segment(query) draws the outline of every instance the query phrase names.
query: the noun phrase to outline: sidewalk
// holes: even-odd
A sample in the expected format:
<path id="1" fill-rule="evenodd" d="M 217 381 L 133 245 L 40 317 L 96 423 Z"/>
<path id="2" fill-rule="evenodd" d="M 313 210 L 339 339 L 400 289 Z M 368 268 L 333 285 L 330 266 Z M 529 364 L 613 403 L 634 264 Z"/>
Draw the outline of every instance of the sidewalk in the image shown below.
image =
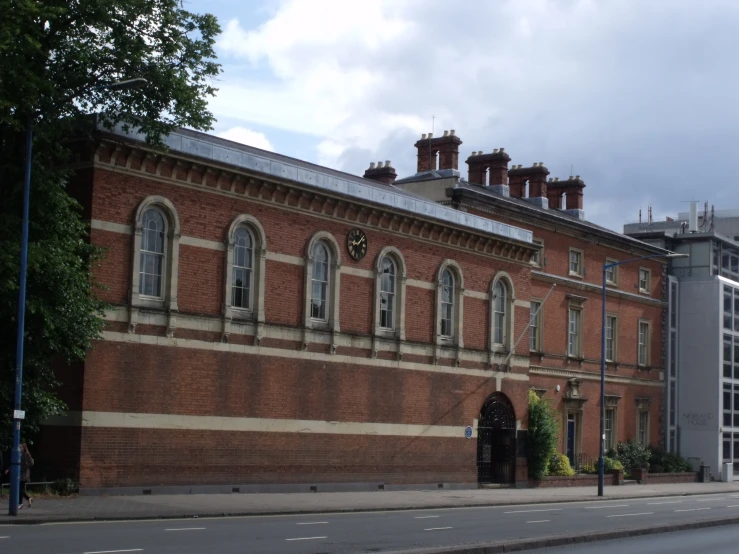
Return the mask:
<path id="1" fill-rule="evenodd" d="M 36 524 L 54 522 L 234 516 L 417 509 L 425 509 L 606 500 L 647 497 L 731 493 L 739 493 L 739 482 L 733 483 L 706 483 L 612 486 L 605 487 L 603 499 L 598 499 L 596 487 L 565 487 L 561 488 L 400 491 L 274 494 L 214 494 L 127 496 L 90 496 L 35 500 L 32 509 L 24 507 L 17 517 L 7 516 L 7 496 L 0 501 L 0 524 Z"/>

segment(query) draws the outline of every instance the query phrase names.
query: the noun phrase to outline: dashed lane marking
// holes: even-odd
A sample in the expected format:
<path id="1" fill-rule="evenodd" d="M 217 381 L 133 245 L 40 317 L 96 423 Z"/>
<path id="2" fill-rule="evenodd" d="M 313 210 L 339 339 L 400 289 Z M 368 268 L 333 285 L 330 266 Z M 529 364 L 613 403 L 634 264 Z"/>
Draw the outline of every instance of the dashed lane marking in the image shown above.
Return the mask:
<path id="1" fill-rule="evenodd" d="M 653 512 L 645 512 L 647 513 L 643 513 L 623 514 L 616 514 L 605 516 L 609 518 L 616 517 L 623 517 L 634 516 L 651 515 L 655 513 Z"/>
<path id="2" fill-rule="evenodd" d="M 297 525 L 314 525 L 323 524 L 327 524 L 330 522 L 325 521 L 322 521 L 318 522 L 298 522 Z"/>
<path id="3" fill-rule="evenodd" d="M 658 505 L 675 504 L 679 504 L 683 502 L 681 501 L 665 501 L 663 502 L 659 502 L 647 503 L 647 505 Z"/>
<path id="4" fill-rule="evenodd" d="M 451 529 L 454 527 L 440 527 L 436 528 L 430 528 L 424 529 L 424 531 L 428 531 L 445 530 Z"/>
<path id="5" fill-rule="evenodd" d="M 287 541 L 291 541 L 312 540 L 318 540 L 325 539 L 328 537 L 324 536 L 318 536 L 314 537 L 306 537 L 294 538 L 290 538 L 284 539 Z"/>
<path id="6" fill-rule="evenodd" d="M 85 554 L 112 554 L 119 553 L 136 552 L 140 552 L 144 550 L 142 549 L 126 549 L 122 550 L 118 550 L 100 551 L 94 551 L 82 553 Z"/>
<path id="7" fill-rule="evenodd" d="M 616 505 L 596 506 L 589 506 L 585 508 L 587 509 L 597 509 L 614 508 L 627 507 L 630 505 L 626 505 L 622 504 L 620 505 Z"/>
<path id="8" fill-rule="evenodd" d="M 695 508 L 691 509 L 680 509 L 674 511 L 676 512 L 685 512 L 700 511 L 709 510 L 712 508 Z"/>
<path id="9" fill-rule="evenodd" d="M 562 511 L 562 509 L 533 509 L 531 510 L 521 510 L 504 512 L 504 514 L 529 513 L 534 512 L 547 512 L 558 511 Z"/>
<path id="10" fill-rule="evenodd" d="M 525 522 L 528 524 L 542 523 L 546 522 L 550 522 L 550 520 L 534 520 L 536 521 L 531 521 Z"/>
<path id="11" fill-rule="evenodd" d="M 200 530 L 204 530 L 207 528 L 203 527 L 197 527 L 195 528 L 173 528 L 165 529 L 165 531 L 189 531 Z"/>
<path id="12" fill-rule="evenodd" d="M 437 518 L 440 516 L 436 515 L 429 515 L 427 516 L 415 516 L 414 519 L 426 519 Z"/>

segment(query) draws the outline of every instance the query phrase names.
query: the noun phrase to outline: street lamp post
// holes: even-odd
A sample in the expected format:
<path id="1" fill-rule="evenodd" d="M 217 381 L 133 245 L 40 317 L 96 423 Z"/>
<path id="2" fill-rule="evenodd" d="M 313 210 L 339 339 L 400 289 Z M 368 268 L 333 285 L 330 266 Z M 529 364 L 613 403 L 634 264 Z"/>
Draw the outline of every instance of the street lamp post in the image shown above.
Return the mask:
<path id="1" fill-rule="evenodd" d="M 32 157 L 33 126 L 33 116 L 27 119 L 25 132 L 26 154 L 24 177 L 22 228 L 17 323 L 16 364 L 16 375 L 13 411 L 13 443 L 11 453 L 9 509 L 9 515 L 13 516 L 17 515 L 20 495 L 20 479 L 21 459 L 20 446 L 21 422 L 25 417 L 25 413 L 22 409 L 22 391 L 24 347 L 27 260 L 29 224 L 30 188 Z M 86 90 L 120 90 L 133 88 L 146 84 L 146 79 L 137 78 L 91 87 Z"/>
<path id="2" fill-rule="evenodd" d="M 668 252 L 669 253 L 651 255 L 635 258 L 613 263 L 607 263 L 603 265 L 602 276 L 602 318 L 601 341 L 601 368 L 600 407 L 600 443 L 598 467 L 598 496 L 602 497 L 604 493 L 604 462 L 605 430 L 604 426 L 605 420 L 605 407 L 604 400 L 605 396 L 606 340 L 606 290 L 607 281 L 606 276 L 609 269 L 628 263 L 644 260 L 663 258 L 681 258 L 688 257 L 688 254 Z"/>

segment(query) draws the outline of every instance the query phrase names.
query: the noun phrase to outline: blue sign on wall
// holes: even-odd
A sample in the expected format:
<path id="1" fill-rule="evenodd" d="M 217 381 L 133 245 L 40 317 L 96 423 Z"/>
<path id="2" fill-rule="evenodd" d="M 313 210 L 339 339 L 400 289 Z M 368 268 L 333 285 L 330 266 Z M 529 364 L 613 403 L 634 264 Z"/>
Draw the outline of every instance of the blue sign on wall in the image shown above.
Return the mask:
<path id="1" fill-rule="evenodd" d="M 471 426 L 467 426 L 465 429 L 465 437 L 468 439 L 472 438 L 473 430 Z"/>

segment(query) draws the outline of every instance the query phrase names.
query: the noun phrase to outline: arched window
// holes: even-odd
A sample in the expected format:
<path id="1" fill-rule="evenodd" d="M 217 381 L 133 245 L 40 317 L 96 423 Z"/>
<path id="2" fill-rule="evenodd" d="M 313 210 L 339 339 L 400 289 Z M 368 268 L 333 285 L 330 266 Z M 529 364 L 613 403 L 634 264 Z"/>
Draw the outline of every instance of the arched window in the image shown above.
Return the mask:
<path id="1" fill-rule="evenodd" d="M 242 226 L 237 229 L 234 235 L 234 242 L 232 276 L 232 306 L 236 308 L 248 310 L 252 309 L 253 271 L 254 265 L 254 240 L 249 230 Z"/>
<path id="2" fill-rule="evenodd" d="M 391 330 L 395 328 L 395 316 L 396 310 L 395 306 L 396 300 L 396 269 L 393 261 L 388 255 L 382 259 L 381 272 L 380 314 L 380 326 L 382 329 Z"/>
<path id="3" fill-rule="evenodd" d="M 178 287 L 179 243 L 181 232 L 179 218 L 175 206 L 167 199 L 161 196 L 149 196 L 140 203 L 135 213 L 130 298 L 129 331 L 135 333 L 138 320 L 138 315 L 141 309 L 153 309 L 167 314 L 167 336 L 173 336 L 178 308 L 177 295 Z"/>
<path id="4" fill-rule="evenodd" d="M 454 277 L 449 269 L 445 269 L 442 274 L 441 287 L 441 330 L 440 332 L 442 337 L 452 337 L 454 332 L 454 303 L 455 299 L 454 288 Z"/>
<path id="5" fill-rule="evenodd" d="M 494 338 L 494 343 L 498 345 L 505 345 L 507 337 L 508 299 L 507 290 L 505 284 L 500 280 L 494 285 L 494 330 L 493 334 Z"/>
<path id="6" fill-rule="evenodd" d="M 255 334 L 255 344 L 259 345 L 264 333 L 265 312 L 264 307 L 264 294 L 267 246 L 265 232 L 259 221 L 249 214 L 241 214 L 234 218 L 227 231 L 224 244 L 226 252 L 223 295 L 223 340 L 228 342 L 230 334 L 239 328 L 232 326 L 233 322 L 242 323 L 247 322 L 256 323 Z"/>
<path id="7" fill-rule="evenodd" d="M 143 215 L 141 229 L 139 278 L 139 293 L 143 296 L 155 298 L 162 298 L 165 267 L 166 221 L 162 213 L 154 208 L 148 208 Z"/>
<path id="8" fill-rule="evenodd" d="M 329 280 L 329 270 L 330 258 L 328 248 L 321 242 L 317 242 L 314 246 L 312 251 L 313 267 L 311 282 L 311 318 L 323 321 L 327 320 L 327 311 Z"/>

